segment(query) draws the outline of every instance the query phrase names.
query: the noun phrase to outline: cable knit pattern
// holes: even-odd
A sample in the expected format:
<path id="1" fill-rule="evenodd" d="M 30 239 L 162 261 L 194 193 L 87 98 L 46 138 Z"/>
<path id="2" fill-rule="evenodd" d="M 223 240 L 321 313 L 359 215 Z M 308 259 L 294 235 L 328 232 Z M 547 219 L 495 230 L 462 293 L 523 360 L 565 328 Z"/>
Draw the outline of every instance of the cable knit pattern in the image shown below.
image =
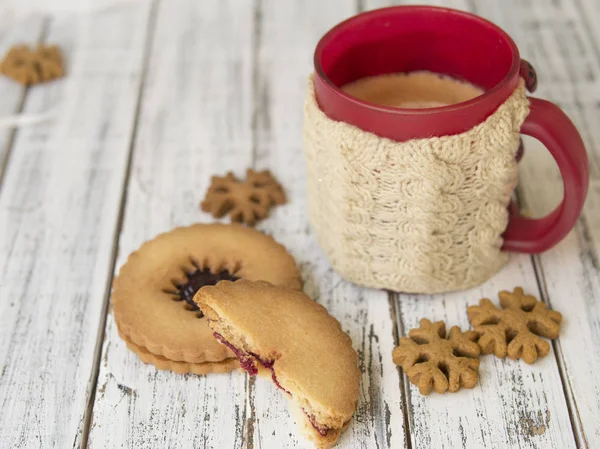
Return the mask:
<path id="1" fill-rule="evenodd" d="M 483 282 L 499 270 L 508 261 L 508 255 L 500 251 L 503 233 L 508 221 L 507 207 L 518 178 L 515 156 L 518 148 L 520 127 L 528 113 L 529 105 L 522 82 L 512 95 L 486 121 L 463 133 L 456 135 L 399 142 L 379 137 L 346 123 L 332 120 L 321 111 L 315 99 L 313 80 L 311 76 L 305 104 L 304 119 L 304 145 L 307 167 L 309 215 L 320 244 L 334 269 L 348 280 L 360 285 L 405 292 L 430 293 L 465 289 Z"/>

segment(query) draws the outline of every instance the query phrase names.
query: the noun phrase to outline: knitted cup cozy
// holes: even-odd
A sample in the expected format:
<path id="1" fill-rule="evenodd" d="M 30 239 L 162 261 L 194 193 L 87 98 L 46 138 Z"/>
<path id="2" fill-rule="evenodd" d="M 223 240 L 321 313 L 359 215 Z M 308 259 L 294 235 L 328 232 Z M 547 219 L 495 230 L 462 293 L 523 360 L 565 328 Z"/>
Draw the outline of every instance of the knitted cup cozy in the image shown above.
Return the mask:
<path id="1" fill-rule="evenodd" d="M 306 161 L 310 221 L 317 234 L 319 243 L 334 269 L 344 278 L 359 285 L 405 292 L 430 293 L 465 289 L 481 283 L 497 272 L 508 261 L 508 254 L 501 251 L 502 235 L 508 223 L 508 204 L 518 179 L 517 164 L 515 157 L 519 144 L 520 128 L 530 108 L 522 80 L 512 95 L 482 123 L 460 134 L 399 142 L 377 136 L 346 123 L 332 120 L 321 111 L 315 98 L 313 78 L 311 76 L 305 102 L 303 135 Z"/>

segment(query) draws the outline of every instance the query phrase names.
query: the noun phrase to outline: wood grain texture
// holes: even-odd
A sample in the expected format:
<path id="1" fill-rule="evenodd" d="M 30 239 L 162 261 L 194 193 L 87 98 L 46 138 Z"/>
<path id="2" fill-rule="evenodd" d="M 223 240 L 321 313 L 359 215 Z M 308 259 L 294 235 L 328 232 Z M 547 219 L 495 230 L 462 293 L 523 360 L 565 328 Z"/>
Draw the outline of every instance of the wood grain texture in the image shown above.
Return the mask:
<path id="1" fill-rule="evenodd" d="M 540 79 L 539 90 L 535 95 L 555 102 L 569 115 L 580 131 L 587 147 L 591 171 L 590 189 L 582 217 L 567 238 L 553 249 L 535 258 L 547 301 L 564 315 L 563 329 L 556 345 L 570 403 L 578 441 L 581 447 L 600 447 L 600 382 L 597 372 L 600 362 L 600 268 L 598 261 L 600 246 L 600 131 L 600 61 L 599 57 L 600 40 L 594 19 L 600 12 L 597 2 L 580 2 L 558 1 L 543 5 L 538 2 L 509 1 L 505 8 L 481 8 L 482 14 L 493 19 L 511 33 L 524 54 L 536 68 Z M 539 142 L 529 139 L 527 143 L 527 153 L 522 163 L 521 176 L 521 192 L 528 211 L 534 216 L 541 216 L 557 205 L 562 197 L 562 183 L 555 162 Z"/>
<path id="2" fill-rule="evenodd" d="M 422 396 L 414 385 L 408 385 L 409 391 L 412 448 L 478 448 L 482 447 L 505 448 L 574 448 L 575 444 L 567 407 L 554 354 L 550 354 L 533 365 L 528 365 L 521 361 L 503 360 L 490 355 L 481 358 L 480 383 L 472 390 L 464 390 L 454 394 Z M 463 292 L 437 295 L 418 296 L 398 295 L 398 317 L 405 335 L 410 328 L 417 327 L 419 319 L 425 317 L 433 321 L 444 320 L 447 326 L 457 325 L 464 329 L 470 328 L 466 313 L 466 306 L 476 304 L 483 297 L 488 297 L 498 304 L 497 291 L 520 285 L 528 292 L 538 295 L 537 283 L 529 256 L 515 256 L 500 273 L 480 287 Z"/>
<path id="3" fill-rule="evenodd" d="M 9 28 L 0 30 L 0 61 L 11 47 L 18 44 L 23 44 L 34 45 L 38 42 L 42 35 L 44 22 L 44 18 L 40 15 L 34 15 L 19 21 Z M 23 104 L 26 92 L 25 88 L 8 77 L 0 76 L 0 121 L 5 117 L 12 116 L 19 113 Z M 0 186 L 1 188 L 4 169 L 8 163 L 10 147 L 14 133 L 14 129 L 0 126 Z"/>
<path id="4" fill-rule="evenodd" d="M 49 22 L 47 39 L 64 47 L 69 67 L 68 79 L 30 89 L 24 111 L 34 113 L 60 106 L 59 120 L 17 131 L 0 193 L 0 447 L 121 447 L 276 448 L 312 447 L 299 437 L 285 399 L 267 380 L 250 380 L 244 373 L 204 376 L 183 376 L 159 371 L 140 362 L 119 339 L 111 314 L 97 342 L 98 323 L 103 324 L 121 203 L 125 206 L 116 267 L 142 242 L 176 226 L 214 219 L 197 208 L 211 176 L 232 170 L 241 175 L 246 167 L 270 168 L 285 186 L 290 200 L 259 227 L 286 245 L 301 265 L 307 292 L 337 316 L 359 351 L 363 380 L 358 412 L 337 447 L 360 448 L 547 448 L 600 447 L 600 382 L 596 373 L 600 365 L 600 131 L 600 34 L 595 23 L 600 7 L 594 0 L 505 0 L 501 2 L 468 0 L 428 0 L 424 2 L 474 11 L 498 23 L 515 38 L 523 56 L 535 65 L 541 80 L 537 96 L 558 102 L 578 126 L 589 150 L 592 180 L 585 210 L 574 231 L 556 248 L 539 257 L 515 256 L 503 271 L 481 287 L 460 293 L 426 296 L 396 295 L 391 302 L 386 293 L 351 286 L 329 268 L 307 222 L 304 167 L 301 138 L 302 104 L 315 43 L 328 28 L 357 11 L 390 5 L 389 0 L 346 0 L 290 2 L 271 0 L 200 2 L 193 0 L 157 0 L 155 24 L 148 3 L 124 5 L 92 16 L 68 16 Z M 465 309 L 485 295 L 496 301 L 497 291 L 518 285 L 543 298 L 566 316 L 563 331 L 552 352 L 535 365 L 483 356 L 480 383 L 475 389 L 454 394 L 421 396 L 391 361 L 395 332 L 405 333 L 423 317 L 469 328 Z M 521 170 L 521 195 L 527 212 L 540 216 L 558 203 L 562 191 L 554 162 L 540 144 L 529 138 Z M 33 17 L 16 28 L 0 32 L 0 51 L 14 40 L 38 40 L 43 18 Z M 0 117 L 18 110 L 24 90 L 0 78 Z M 136 129 L 136 104 L 140 89 L 145 45 L 149 42 L 151 50 Z M 87 442 L 81 439 L 96 373 L 97 381 Z M 12 134 L 0 129 L 0 162 Z M 95 364 L 94 348 L 103 343 L 99 364 Z M 128 166 L 131 137 L 135 137 L 130 171 Z"/>
<path id="5" fill-rule="evenodd" d="M 252 46 L 254 29 L 252 5 L 247 2 L 198 2 L 194 0 L 169 0 L 158 3 L 156 25 L 153 33 L 147 76 L 144 87 L 126 202 L 125 219 L 119 243 L 118 268 L 142 242 L 175 227 L 202 221 L 211 222 L 214 218 L 199 211 L 199 203 L 210 182 L 210 176 L 231 170 L 242 176 L 252 160 Z M 240 372 L 207 376 L 183 375 L 160 371 L 141 363 L 119 338 L 111 314 L 108 319 L 88 444 L 88 448 L 145 447 L 241 448 L 248 429 L 249 410 L 246 406 L 247 376 Z"/>
<path id="6" fill-rule="evenodd" d="M 47 39 L 62 47 L 68 62 L 69 78 L 30 89 L 24 112 L 33 113 L 47 110 L 61 102 L 60 120 L 18 130 L 0 197 L 0 342 L 0 442 L 3 447 L 54 447 L 61 448 L 76 447 L 80 444 L 84 413 L 90 393 L 89 383 L 93 375 L 94 351 L 112 259 L 112 249 L 138 91 L 147 19 L 147 7 L 133 6 L 108 13 L 85 17 L 66 16 L 49 23 Z"/>
<path id="7" fill-rule="evenodd" d="M 496 359 L 490 355 L 481 359 L 480 383 L 473 390 L 440 396 L 433 394 L 429 397 L 424 397 L 418 393 L 418 389 L 404 380 L 408 391 L 410 434 L 413 448 L 478 448 L 483 447 L 506 448 L 552 448 L 575 447 L 575 441 L 569 420 L 569 414 L 554 354 L 549 354 L 546 358 L 531 367 L 523 362 Z M 426 317 L 432 320 L 445 320 L 448 327 L 458 325 L 465 329 L 470 328 L 466 312 L 467 305 L 476 304 L 481 297 L 488 297 L 497 302 L 497 291 L 520 285 L 530 292 L 539 295 L 536 277 L 530 257 L 514 255 L 506 268 L 493 278 L 478 288 L 459 293 L 421 296 L 399 295 L 397 304 L 399 325 L 405 335 L 410 328 L 418 327 L 419 318 Z M 484 2 L 469 2 L 462 0 L 427 1 L 427 4 L 446 6 L 469 11 Z M 492 3 L 508 12 L 512 9 L 503 2 L 485 2 L 487 6 Z M 402 1 L 394 4 L 409 4 L 418 2 Z"/>
<path id="8" fill-rule="evenodd" d="M 390 316 L 390 305 L 387 292 L 359 288 L 341 279 L 330 267 L 318 245 L 308 222 L 305 177 L 305 164 L 302 147 L 302 124 L 304 99 L 309 74 L 313 71 L 312 56 L 318 39 L 336 23 L 356 13 L 355 1 L 340 0 L 324 2 L 316 0 L 293 4 L 273 0 L 258 2 L 257 9 L 262 21 L 256 45 L 257 61 L 255 76 L 255 152 L 257 169 L 269 168 L 283 184 L 290 203 L 276 209 L 260 226 L 288 248 L 301 265 L 306 293 L 326 306 L 329 312 L 340 321 L 344 330 L 351 336 L 355 348 L 359 351 L 362 376 L 361 394 L 356 414 L 336 448 L 400 448 L 405 446 L 404 421 L 398 373 L 391 359 L 391 352 L 394 346 L 393 321 Z M 254 437 L 252 443 L 254 448 L 280 448 L 313 447 L 300 436 L 288 411 L 287 401 L 270 382 L 258 378 L 250 398 L 255 412 Z"/>

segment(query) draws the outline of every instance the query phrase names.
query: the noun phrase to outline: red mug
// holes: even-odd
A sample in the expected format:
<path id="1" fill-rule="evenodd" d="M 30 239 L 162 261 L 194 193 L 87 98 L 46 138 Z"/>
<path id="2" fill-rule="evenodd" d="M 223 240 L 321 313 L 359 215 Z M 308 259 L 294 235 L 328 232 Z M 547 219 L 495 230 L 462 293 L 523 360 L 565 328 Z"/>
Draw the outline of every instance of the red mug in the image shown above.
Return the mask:
<path id="1" fill-rule="evenodd" d="M 536 76 L 533 67 L 521 58 L 514 42 L 507 33 L 489 21 L 468 13 L 447 8 L 426 6 L 399 6 L 375 10 L 357 15 L 335 26 L 319 41 L 314 55 L 316 99 L 323 112 L 332 119 L 345 122 L 380 136 L 401 142 L 416 138 L 452 135 L 469 130 L 486 119 L 513 93 L 521 76 L 530 92 L 536 88 Z M 554 157 L 563 179 L 564 197 L 559 206 L 544 218 L 532 219 L 520 216 L 516 207 L 511 207 L 509 223 L 503 236 L 503 250 L 526 253 L 537 253 L 547 250 L 563 239 L 575 224 L 583 207 L 589 184 L 588 158 L 581 137 L 570 119 L 554 104 L 541 99 L 529 97 L 530 111 L 520 131 L 541 141 Z M 366 76 L 424 70 L 448 75 L 484 88 L 484 94 L 466 102 L 428 109 L 404 109 L 377 105 L 360 100 L 344 92 L 341 86 Z"/>

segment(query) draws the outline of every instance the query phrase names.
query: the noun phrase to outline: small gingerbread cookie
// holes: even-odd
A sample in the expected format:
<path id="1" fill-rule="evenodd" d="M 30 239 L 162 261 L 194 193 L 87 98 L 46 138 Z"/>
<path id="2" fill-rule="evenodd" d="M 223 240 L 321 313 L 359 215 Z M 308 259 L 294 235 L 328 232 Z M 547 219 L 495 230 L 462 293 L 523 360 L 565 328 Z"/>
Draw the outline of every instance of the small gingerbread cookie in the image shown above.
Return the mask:
<path id="1" fill-rule="evenodd" d="M 547 355 L 550 350 L 550 344 L 541 337 L 552 339 L 558 338 L 562 319 L 561 313 L 548 309 L 545 303 L 537 300 L 534 296 L 525 294 L 523 288 L 517 286 L 512 292 L 504 291 L 499 292 L 501 308 L 497 307 L 487 298 L 481 299 L 479 305 L 469 306 L 467 312 L 470 321 L 479 337 L 478 342 L 483 354 L 493 353 L 498 357 L 503 358 L 507 356 L 512 359 L 522 359 L 527 363 L 532 364 L 540 357 Z"/>
<path id="2" fill-rule="evenodd" d="M 265 218 L 273 206 L 285 204 L 286 198 L 283 188 L 268 170 L 259 172 L 248 168 L 245 181 L 240 181 L 230 171 L 224 177 L 213 176 L 209 187 L 201 204 L 201 209 L 206 212 L 210 212 L 214 217 L 219 218 L 228 214 L 233 222 L 242 222 L 250 226 Z"/>
<path id="3" fill-rule="evenodd" d="M 361 375 L 358 365 L 358 353 L 353 349 L 350 337 L 342 331 L 340 323 L 328 313 L 326 309 L 302 292 L 274 286 L 266 282 L 252 282 L 245 279 L 234 282 L 222 281 L 215 286 L 203 288 L 193 297 L 208 318 L 208 322 L 216 338 L 237 355 L 243 368 L 252 375 L 258 373 L 267 374 L 301 412 L 297 414 L 298 423 L 302 432 L 321 449 L 332 447 L 348 424 L 356 408 L 359 396 Z"/>
<path id="4" fill-rule="evenodd" d="M 192 372 L 203 373 L 230 369 L 238 365 L 233 353 L 215 341 L 202 313 L 192 299 L 197 290 L 206 285 L 213 285 L 222 280 L 232 280 L 243 278 L 253 280 L 264 280 L 293 289 L 301 289 L 300 273 L 294 260 L 284 247 L 268 236 L 256 230 L 235 224 L 198 224 L 187 227 L 177 228 L 143 244 L 137 251 L 131 254 L 115 279 L 112 296 L 113 312 L 119 332 L 130 348 L 145 362 L 149 362 L 162 369 L 171 369 L 177 372 Z"/>
<path id="5" fill-rule="evenodd" d="M 411 329 L 408 337 L 401 337 L 399 346 L 394 349 L 392 355 L 394 363 L 402 367 L 411 382 L 418 387 L 421 394 L 427 395 L 433 390 L 438 393 L 451 392 L 456 392 L 461 388 L 473 388 L 478 381 L 479 361 L 480 349 L 476 342 L 477 334 L 472 331 L 462 332 L 458 326 L 453 326 L 447 336 L 444 321 L 433 322 L 424 318 L 420 320 L 420 327 Z"/>
<path id="6" fill-rule="evenodd" d="M 52 80 L 57 78 L 61 78 L 64 74 L 64 70 L 62 54 L 57 46 L 39 45 L 36 49 L 32 50 L 26 45 L 18 45 L 11 48 L 0 63 L 0 74 L 7 76 L 24 85 L 31 85 Z"/>

